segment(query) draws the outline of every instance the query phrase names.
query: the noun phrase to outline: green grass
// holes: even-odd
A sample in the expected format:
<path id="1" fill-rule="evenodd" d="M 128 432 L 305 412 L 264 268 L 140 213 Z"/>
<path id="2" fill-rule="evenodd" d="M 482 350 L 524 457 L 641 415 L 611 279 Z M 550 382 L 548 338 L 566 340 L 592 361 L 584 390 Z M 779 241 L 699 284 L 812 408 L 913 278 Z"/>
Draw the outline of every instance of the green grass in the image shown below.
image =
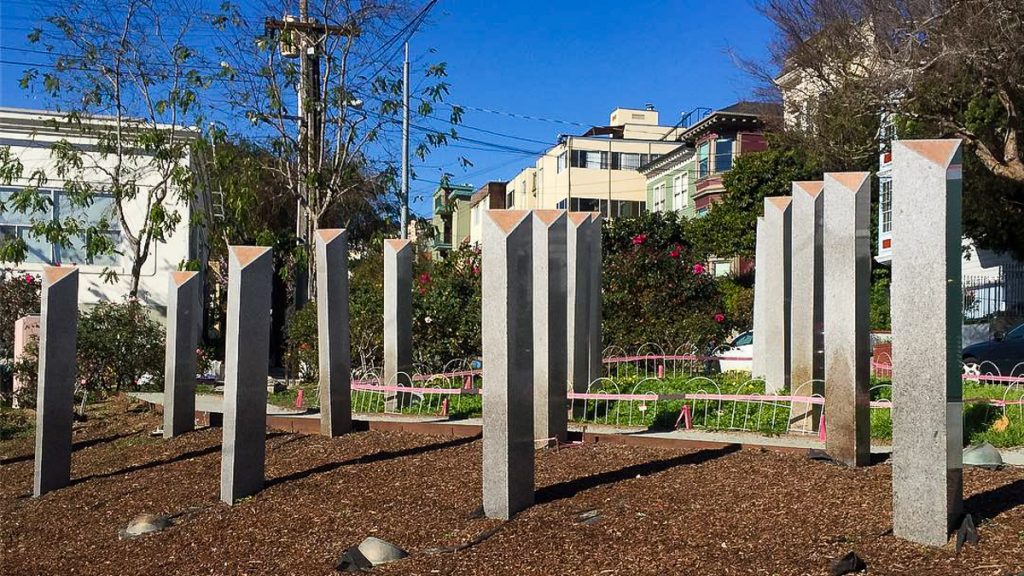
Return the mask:
<path id="1" fill-rule="evenodd" d="M 704 378 L 685 376 L 670 376 L 660 380 L 639 375 L 616 378 L 616 385 L 594 386 L 590 391 L 598 393 L 645 394 L 692 394 L 697 393 L 720 394 L 765 394 L 763 381 L 751 381 L 748 375 L 737 373 L 727 373 Z M 744 428 L 770 435 L 784 434 L 788 426 L 788 406 L 742 402 L 690 401 L 692 418 L 696 426 L 714 430 Z M 681 400 L 669 400 L 656 402 L 588 400 L 579 422 L 648 427 L 656 429 L 672 429 L 685 403 Z M 640 406 L 646 406 L 647 410 L 641 411 Z"/>
<path id="2" fill-rule="evenodd" d="M 973 399 L 1002 400 L 1018 400 L 1024 397 L 1024 390 L 1018 387 L 1009 389 L 1005 386 L 966 381 L 963 386 L 964 408 L 964 438 L 968 444 L 988 442 L 997 447 L 1004 447 L 1024 446 L 1024 411 L 1017 407 L 1011 407 L 1007 410 L 1009 423 L 1003 431 L 992 428 L 1005 413 L 1001 407 L 969 401 Z M 872 439 L 891 440 L 892 436 L 891 410 L 873 409 L 871 413 L 871 423 Z M 891 399 L 891 387 L 873 391 L 872 400 Z M 890 384 L 889 380 L 873 379 L 871 385 Z"/>
<path id="3" fill-rule="evenodd" d="M 692 394 L 700 392 L 715 394 L 764 394 L 764 382 L 752 380 L 744 373 L 717 374 L 706 378 L 687 376 L 670 376 L 660 380 L 646 375 L 627 364 L 617 374 L 614 384 L 606 381 L 592 388 L 592 392 L 627 394 Z M 788 427 L 789 406 L 746 402 L 689 401 L 694 426 L 709 430 L 724 430 L 742 428 L 768 435 L 786 434 Z M 673 429 L 684 401 L 674 400 L 653 402 L 589 400 L 582 408 L 582 414 L 575 422 L 662 429 Z M 1004 414 L 1003 408 L 967 401 L 964 410 L 964 437 L 970 443 L 989 442 L 998 447 L 1024 446 L 1024 409 L 1011 407 L 1009 422 L 1005 429 L 997 431 L 992 427 Z M 450 396 L 428 395 L 424 397 L 413 396 L 409 405 L 402 409 L 402 413 L 422 416 L 439 415 L 442 398 L 449 398 L 448 415 L 452 420 L 480 417 L 482 413 L 482 399 L 480 395 Z M 876 440 L 892 441 L 891 410 L 877 407 L 870 412 L 871 437 Z M 963 398 L 1002 400 L 1007 390 L 1004 386 L 964 381 Z M 353 395 L 353 409 L 360 412 L 384 412 L 384 394 L 356 391 Z M 891 399 L 891 380 L 871 377 L 872 400 Z M 268 402 L 279 406 L 294 407 L 298 389 L 294 387 L 268 396 Z M 305 406 L 315 406 L 317 402 L 317 383 L 300 384 L 304 392 Z M 1006 398 L 1014 400 L 1024 398 L 1024 388 L 1016 388 Z M 453 381 L 446 385 L 461 386 L 461 381 Z"/>
<path id="4" fill-rule="evenodd" d="M 32 436 L 34 432 L 35 419 L 28 411 L 20 409 L 4 408 L 0 408 L 0 440 L 6 440 Z"/>

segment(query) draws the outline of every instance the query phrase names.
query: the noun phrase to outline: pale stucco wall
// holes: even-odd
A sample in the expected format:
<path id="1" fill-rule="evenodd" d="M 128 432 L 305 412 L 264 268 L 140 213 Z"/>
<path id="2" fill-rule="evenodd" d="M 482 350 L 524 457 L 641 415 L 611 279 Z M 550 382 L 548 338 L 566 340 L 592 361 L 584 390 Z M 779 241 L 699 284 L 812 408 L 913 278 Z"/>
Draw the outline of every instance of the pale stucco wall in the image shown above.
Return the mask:
<path id="1" fill-rule="evenodd" d="M 56 173 L 51 155 L 51 145 L 62 138 L 77 146 L 82 146 L 87 159 L 81 175 L 86 180 L 100 185 L 110 180 L 96 167 L 111 168 L 113 160 L 88 149 L 93 140 L 78 135 L 73 131 L 56 133 L 44 124 L 32 131 L 27 128 L 29 122 L 45 117 L 40 112 L 4 109 L 0 113 L 0 146 L 9 146 L 12 154 L 23 166 L 23 176 L 27 177 L 37 170 L 42 170 L 50 179 L 45 188 L 60 188 L 64 182 Z M 184 199 L 176 198 L 165 203 L 169 211 L 176 211 L 182 218 L 173 232 L 163 241 L 154 241 L 140 278 L 139 299 L 163 316 L 167 302 L 168 272 L 178 269 L 179 264 L 188 260 L 191 234 L 189 205 Z M 126 236 L 122 230 L 120 249 L 122 254 L 109 268 L 119 276 L 114 283 L 107 282 L 102 275 L 105 265 L 79 265 L 79 284 L 80 304 L 89 305 L 104 301 L 121 301 L 130 291 L 131 251 Z M 130 230 L 136 231 L 144 220 L 146 195 L 141 194 L 136 198 L 126 202 L 126 219 Z M 0 263 L 21 273 L 41 274 L 43 263 L 24 263 L 15 267 Z M 158 175 L 151 172 L 137 182 L 144 189 L 160 179 Z M 26 178 L 13 181 L 10 187 L 19 188 L 29 183 Z M 137 157 L 135 161 L 145 167 L 146 157 Z"/>

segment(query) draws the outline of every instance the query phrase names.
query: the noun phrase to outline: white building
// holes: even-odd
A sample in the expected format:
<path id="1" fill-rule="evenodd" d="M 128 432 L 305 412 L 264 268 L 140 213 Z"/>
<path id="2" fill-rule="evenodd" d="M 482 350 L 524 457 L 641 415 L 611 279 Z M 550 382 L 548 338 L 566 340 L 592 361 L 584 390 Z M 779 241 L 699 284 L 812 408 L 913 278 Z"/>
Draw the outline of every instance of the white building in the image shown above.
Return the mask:
<path id="1" fill-rule="evenodd" d="M 131 283 L 132 251 L 120 224 L 113 196 L 97 194 L 88 208 L 73 208 L 62 186 L 69 180 L 80 179 L 100 187 L 110 182 L 103 172 L 114 164 L 114 158 L 101 158 L 97 150 L 97 137 L 84 134 L 79 128 L 63 125 L 64 117 L 55 113 L 33 110 L 0 108 L 0 148 L 9 147 L 10 155 L 22 164 L 22 176 L 7 185 L 0 184 L 0 200 L 7 209 L 0 212 L 0 235 L 18 235 L 28 246 L 27 260 L 12 269 L 22 273 L 40 274 L 44 265 L 73 265 L 79 268 L 79 301 L 83 306 L 105 301 L 120 301 L 129 294 Z M 199 237 L 191 222 L 190 205 L 177 194 L 170 194 L 163 204 L 168 212 L 176 212 L 181 218 L 174 230 L 161 241 L 154 240 L 141 274 L 138 295 L 141 301 L 163 315 L 167 304 L 168 273 L 199 254 Z M 104 216 L 111 225 L 106 233 L 119 248 L 117 254 L 88 259 L 81 237 L 68 248 L 30 235 L 30 224 L 47 218 L 62 219 L 70 216 L 95 226 Z M 137 231 L 145 215 L 148 195 L 144 191 L 160 179 L 159 173 L 145 168 L 150 161 L 147 156 L 137 155 L 128 160 L 137 168 L 137 184 L 142 191 L 135 198 L 126 201 L 125 218 L 129 230 Z M 42 171 L 48 177 L 39 189 L 50 201 L 46 210 L 30 214 L 23 214 L 10 209 L 11 196 L 26 186 L 35 171 Z M 80 151 L 86 160 L 78 174 L 59 177 L 51 151 L 53 144 L 64 139 Z M 110 119 L 95 118 L 82 121 L 97 126 L 110 125 Z M 104 275 L 105 271 L 115 272 L 117 279 L 112 282 Z M 192 139 L 196 134 L 187 131 L 184 136 Z M 0 267 L 12 268 L 8 263 L 0 263 Z"/>

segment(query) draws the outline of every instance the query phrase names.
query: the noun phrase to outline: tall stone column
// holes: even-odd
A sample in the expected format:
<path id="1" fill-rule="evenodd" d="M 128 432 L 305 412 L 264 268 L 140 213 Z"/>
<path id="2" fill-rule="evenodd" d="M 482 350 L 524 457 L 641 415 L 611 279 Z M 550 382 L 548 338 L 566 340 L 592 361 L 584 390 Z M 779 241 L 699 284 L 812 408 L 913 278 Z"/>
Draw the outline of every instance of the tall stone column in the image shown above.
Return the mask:
<path id="1" fill-rule="evenodd" d="M 764 344 L 766 393 L 775 395 L 790 385 L 791 252 L 791 197 L 770 197 L 764 199 L 764 230 L 765 252 L 757 271 L 765 276 L 764 292 L 765 296 L 765 337 Z"/>
<path id="2" fill-rule="evenodd" d="M 589 266 L 590 261 L 588 244 L 591 236 L 590 231 L 593 224 L 589 213 L 577 212 L 568 212 L 567 224 L 567 360 L 568 388 L 577 393 L 585 393 L 590 383 L 589 376 L 590 367 L 589 362 L 590 339 L 589 320 L 590 316 L 589 301 L 590 296 L 589 283 L 590 279 Z M 582 414 L 582 406 L 577 406 L 575 416 Z"/>
<path id="3" fill-rule="evenodd" d="M 265 478 L 265 446 L 273 259 L 271 248 L 255 246 L 233 246 L 229 248 L 228 291 L 225 349 L 225 372 L 223 430 L 221 471 L 221 500 L 228 504 L 261 491 Z"/>
<path id="4" fill-rule="evenodd" d="M 767 245 L 764 236 L 765 229 L 763 216 L 758 216 L 756 222 L 755 271 L 753 313 L 752 373 L 752 378 L 765 378 L 765 344 L 767 330 L 765 326 L 765 307 L 766 303 L 765 288 L 767 277 L 766 264 L 762 265 L 767 260 L 766 252 Z"/>
<path id="5" fill-rule="evenodd" d="M 893 380 L 893 529 L 896 536 L 927 545 L 940 546 L 946 544 L 950 526 L 962 513 L 962 382 L 960 362 L 962 317 L 961 234 L 962 153 L 960 140 L 905 140 L 893 142 L 893 232 L 891 300 Z"/>
<path id="6" fill-rule="evenodd" d="M 78 299 L 78 269 L 73 267 L 47 267 L 43 269 L 41 295 L 41 313 L 39 331 L 38 367 L 36 411 L 36 430 L 33 495 L 37 497 L 70 484 L 71 468 L 74 387 L 77 375 L 76 349 L 77 345 Z"/>
<path id="7" fill-rule="evenodd" d="M 869 307 L 871 258 L 870 227 L 871 182 L 869 173 L 825 173 L 824 219 L 825 282 L 824 286 L 825 324 L 825 410 L 827 421 L 826 450 L 832 457 L 848 466 L 863 466 L 870 463 L 870 360 Z"/>
<path id="8" fill-rule="evenodd" d="M 410 374 L 413 362 L 412 347 L 412 292 L 413 246 L 410 240 L 389 239 L 384 242 L 384 380 L 387 386 L 410 386 Z M 395 411 L 405 404 L 407 395 L 390 392 L 385 396 L 385 408 L 389 411 Z"/>
<path id="9" fill-rule="evenodd" d="M 603 219 L 599 211 L 591 214 L 589 278 L 588 324 L 589 332 L 589 362 L 588 379 L 590 383 L 603 376 L 603 367 L 602 310 L 602 227 Z"/>
<path id="10" fill-rule="evenodd" d="M 320 414 L 321 435 L 338 436 L 351 431 L 351 371 L 349 317 L 349 292 L 347 234 L 344 229 L 319 229 L 316 237 L 318 340 Z"/>
<path id="11" fill-rule="evenodd" d="M 482 333 L 484 378 L 483 397 L 483 505 L 487 517 L 508 519 L 534 502 L 534 469 L 533 376 L 534 348 L 533 319 L 532 218 L 529 211 L 494 210 L 486 212 L 483 220 L 482 283 L 482 305 L 485 312 Z"/>
<path id="12" fill-rule="evenodd" d="M 567 219 L 566 212 L 561 210 L 535 210 L 533 218 L 533 292 L 534 368 L 534 439 L 555 438 L 565 442 L 567 431 L 567 341 L 567 258 L 566 249 Z"/>
<path id="13" fill-rule="evenodd" d="M 797 304 L 791 306 L 791 361 L 790 374 L 791 392 L 795 395 L 808 396 L 824 393 L 823 330 L 823 265 L 822 212 L 823 202 L 821 181 L 792 182 L 791 231 L 791 301 Z M 821 407 L 808 403 L 793 403 L 790 426 L 795 429 L 807 431 L 817 430 Z"/>
<path id="14" fill-rule="evenodd" d="M 171 438 L 194 429 L 195 417 L 195 395 L 197 364 L 197 352 L 199 325 L 201 317 L 200 298 L 201 278 L 197 272 L 183 271 L 174 271 L 169 274 L 168 285 L 168 302 L 166 328 L 163 421 L 163 438 Z"/>

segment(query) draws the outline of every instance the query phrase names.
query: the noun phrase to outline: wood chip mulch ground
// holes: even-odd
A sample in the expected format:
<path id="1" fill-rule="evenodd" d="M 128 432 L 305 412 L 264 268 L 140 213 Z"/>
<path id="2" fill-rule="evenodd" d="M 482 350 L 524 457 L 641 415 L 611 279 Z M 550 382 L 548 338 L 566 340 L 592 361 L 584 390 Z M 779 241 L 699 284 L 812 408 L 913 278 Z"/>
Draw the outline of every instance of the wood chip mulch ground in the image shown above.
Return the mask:
<path id="1" fill-rule="evenodd" d="M 232 508 L 218 502 L 220 429 L 205 429 L 168 441 L 148 435 L 160 422 L 154 413 L 126 411 L 126 404 L 110 404 L 76 429 L 71 487 L 32 499 L 32 438 L 0 442 L 0 575 L 283 575 L 332 574 L 341 551 L 372 534 L 411 551 L 408 559 L 372 569 L 380 575 L 455 574 L 503 575 L 828 574 L 830 562 L 853 550 L 867 562 L 870 574 L 1016 575 L 1024 571 L 1024 469 L 965 471 L 966 506 L 980 521 L 981 542 L 956 555 L 952 547 L 929 549 L 898 540 L 891 535 L 890 465 L 883 463 L 853 471 L 798 455 L 756 450 L 666 450 L 596 444 L 537 453 L 537 505 L 505 523 L 472 516 L 481 499 L 481 441 L 397 433 L 359 432 L 337 439 L 270 432 L 267 439 L 267 488 Z M 118 531 L 143 512 L 174 516 L 174 525 L 166 531 L 130 540 L 118 540 Z M 472 546 L 459 547 L 493 528 L 495 533 Z"/>

